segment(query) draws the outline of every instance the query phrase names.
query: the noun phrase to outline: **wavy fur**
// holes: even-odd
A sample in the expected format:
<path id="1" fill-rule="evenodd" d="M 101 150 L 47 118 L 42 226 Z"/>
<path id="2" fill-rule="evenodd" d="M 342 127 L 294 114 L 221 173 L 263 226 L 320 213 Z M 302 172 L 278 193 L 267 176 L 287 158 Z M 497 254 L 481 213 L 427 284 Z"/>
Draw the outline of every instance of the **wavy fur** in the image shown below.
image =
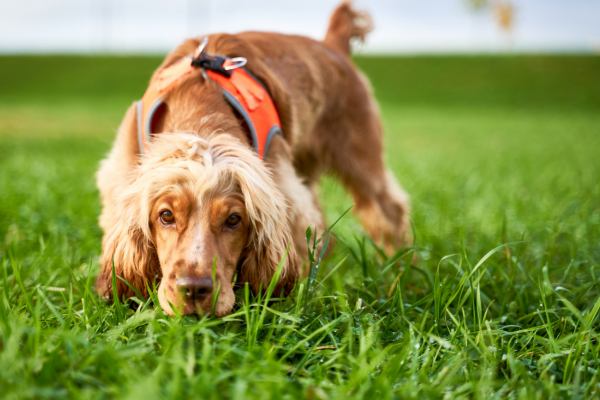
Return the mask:
<path id="1" fill-rule="evenodd" d="M 163 134 L 153 142 L 150 151 L 139 167 L 134 182 L 118 196 L 114 207 L 116 211 L 111 228 L 107 232 L 103 241 L 102 272 L 97 282 L 100 292 L 106 296 L 112 293 L 111 269 L 113 257 L 116 273 L 147 296 L 146 283 L 161 277 L 151 233 L 149 214 L 155 201 L 166 192 L 174 190 L 175 186 L 207 196 L 212 192 L 233 190 L 235 186 L 241 190 L 251 225 L 248 243 L 239 264 L 238 282 L 248 282 L 255 291 L 268 285 L 285 253 L 288 246 L 290 246 L 278 288 L 290 291 L 299 273 L 299 261 L 292 242 L 286 202 L 274 183 L 270 172 L 249 148 L 230 136 L 216 133 L 206 140 L 187 133 Z M 132 291 L 122 282 L 118 282 L 119 295 L 132 296 Z"/>

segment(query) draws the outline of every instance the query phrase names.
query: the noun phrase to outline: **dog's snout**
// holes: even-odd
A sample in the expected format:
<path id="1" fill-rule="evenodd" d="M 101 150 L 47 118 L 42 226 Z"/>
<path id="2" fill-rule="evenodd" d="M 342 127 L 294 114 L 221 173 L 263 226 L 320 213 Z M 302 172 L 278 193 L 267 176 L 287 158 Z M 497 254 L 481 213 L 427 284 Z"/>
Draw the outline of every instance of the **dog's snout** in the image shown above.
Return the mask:
<path id="1" fill-rule="evenodd" d="M 200 300 L 211 293 L 213 288 L 213 282 L 211 278 L 180 277 L 176 282 L 176 286 L 179 291 L 185 295 L 186 299 L 191 300 Z"/>

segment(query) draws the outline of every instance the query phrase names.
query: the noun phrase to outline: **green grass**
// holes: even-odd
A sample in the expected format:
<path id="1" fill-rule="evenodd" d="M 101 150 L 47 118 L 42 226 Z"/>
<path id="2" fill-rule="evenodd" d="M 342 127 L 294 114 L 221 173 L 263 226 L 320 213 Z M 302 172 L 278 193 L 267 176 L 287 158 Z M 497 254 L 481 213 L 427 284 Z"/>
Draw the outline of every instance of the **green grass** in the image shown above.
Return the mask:
<path id="1" fill-rule="evenodd" d="M 170 318 L 149 303 L 132 300 L 133 309 L 100 301 L 93 289 L 102 234 L 96 223 L 100 208 L 93 175 L 102 156 L 108 151 L 125 108 L 143 93 L 150 73 L 160 60 L 156 58 L 96 57 L 0 57 L 0 222 L 0 392 L 3 398 L 274 398 L 372 398 L 591 398 L 600 396 L 599 360 L 600 256 L 600 57 L 517 56 L 487 57 L 359 58 L 357 62 L 371 78 L 385 118 L 387 161 L 410 194 L 418 264 L 411 266 L 405 250 L 388 260 L 365 238 L 354 217 L 346 216 L 333 230 L 338 236 L 332 256 L 322 261 L 314 284 L 304 279 L 288 301 L 271 304 L 240 291 L 235 315 L 225 319 Z M 324 178 L 320 194 L 330 224 L 353 203 L 333 179 Z"/>

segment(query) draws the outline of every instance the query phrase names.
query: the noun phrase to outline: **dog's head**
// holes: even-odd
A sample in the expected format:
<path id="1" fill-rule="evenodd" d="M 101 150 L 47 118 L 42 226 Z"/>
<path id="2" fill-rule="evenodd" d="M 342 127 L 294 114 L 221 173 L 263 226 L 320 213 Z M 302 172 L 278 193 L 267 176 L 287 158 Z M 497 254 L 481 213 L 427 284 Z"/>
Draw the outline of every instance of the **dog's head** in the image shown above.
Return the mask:
<path id="1" fill-rule="evenodd" d="M 106 295 L 112 295 L 112 282 L 111 265 L 114 259 L 115 272 L 141 292 L 147 294 L 146 284 L 159 281 L 158 296 L 162 310 L 172 315 L 177 308 L 182 314 L 211 313 L 214 299 L 218 297 L 214 310 L 217 316 L 223 316 L 231 312 L 234 302 L 232 279 L 237 274 L 237 283 L 248 282 L 255 292 L 268 286 L 288 247 L 289 249 L 275 294 L 290 290 L 299 274 L 298 259 L 292 242 L 285 200 L 274 184 L 267 168 L 251 150 L 229 135 L 213 135 L 207 140 L 185 133 L 158 135 L 140 166 L 133 184 L 118 198 L 112 226 L 104 237 L 102 263 L 104 267 L 97 283 L 99 290 Z M 134 294 L 125 283 L 118 279 L 119 294 Z"/>

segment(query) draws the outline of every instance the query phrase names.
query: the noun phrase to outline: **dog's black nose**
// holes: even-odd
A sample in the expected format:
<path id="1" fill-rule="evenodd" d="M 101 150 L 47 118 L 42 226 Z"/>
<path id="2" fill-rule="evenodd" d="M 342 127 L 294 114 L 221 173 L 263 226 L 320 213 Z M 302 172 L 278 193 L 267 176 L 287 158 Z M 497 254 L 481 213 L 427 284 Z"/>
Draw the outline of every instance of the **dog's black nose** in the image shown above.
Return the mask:
<path id="1" fill-rule="evenodd" d="M 212 292 L 213 286 L 213 282 L 211 278 L 182 277 L 177 279 L 176 286 L 179 291 L 185 295 L 186 299 L 193 300 L 201 300 Z"/>

